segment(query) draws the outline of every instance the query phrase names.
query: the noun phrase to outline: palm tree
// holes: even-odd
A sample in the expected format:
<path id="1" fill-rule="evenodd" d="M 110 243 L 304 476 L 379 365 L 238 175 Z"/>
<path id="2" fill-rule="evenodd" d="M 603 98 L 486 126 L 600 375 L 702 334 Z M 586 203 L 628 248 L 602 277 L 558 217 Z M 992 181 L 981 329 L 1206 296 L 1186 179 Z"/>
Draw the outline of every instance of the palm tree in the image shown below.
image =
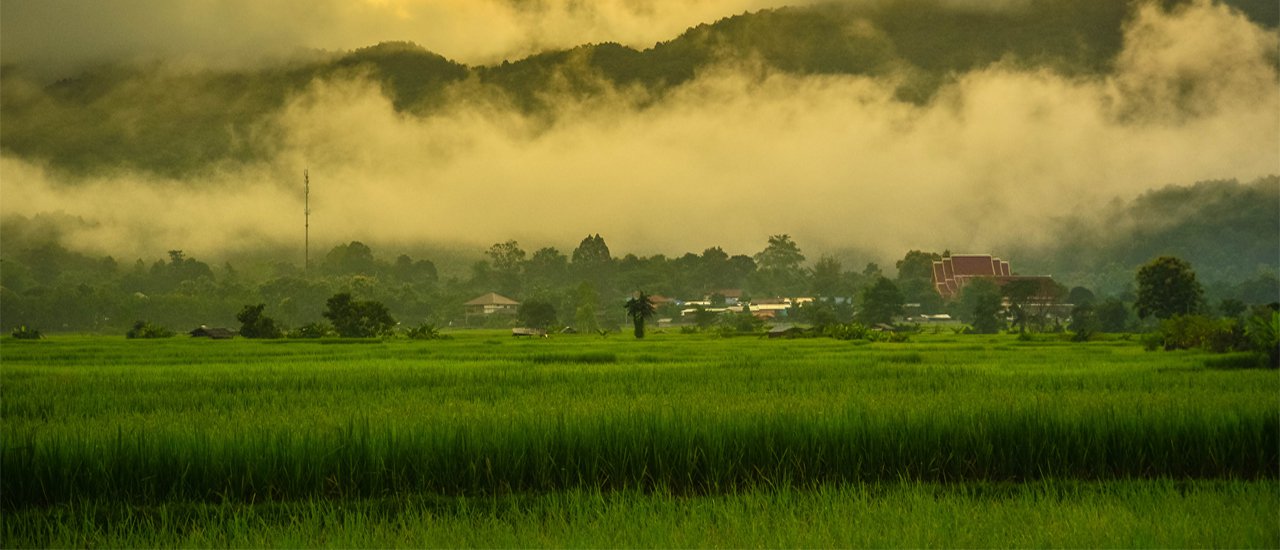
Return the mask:
<path id="1" fill-rule="evenodd" d="M 634 333 L 636 338 L 640 339 L 644 338 L 645 332 L 645 322 L 654 316 L 656 309 L 649 296 L 642 291 L 637 291 L 637 295 L 631 298 L 626 302 L 625 306 L 628 316 L 632 319 L 634 326 Z"/>

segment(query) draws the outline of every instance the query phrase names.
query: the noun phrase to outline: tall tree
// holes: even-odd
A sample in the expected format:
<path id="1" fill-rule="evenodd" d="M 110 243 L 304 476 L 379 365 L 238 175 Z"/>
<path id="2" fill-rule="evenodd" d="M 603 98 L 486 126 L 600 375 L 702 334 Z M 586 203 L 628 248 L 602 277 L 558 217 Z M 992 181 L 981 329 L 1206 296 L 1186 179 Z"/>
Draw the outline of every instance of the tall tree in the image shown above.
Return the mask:
<path id="1" fill-rule="evenodd" d="M 793 295 L 802 291 L 804 287 L 804 275 L 801 265 L 805 258 L 797 244 L 786 234 L 769 236 L 766 248 L 754 256 L 757 265 L 756 290 L 775 295 L 789 294 Z"/>
<path id="2" fill-rule="evenodd" d="M 522 303 L 519 307 L 517 317 L 523 325 L 531 328 L 548 329 L 557 322 L 557 317 L 554 305 L 545 300 L 537 299 L 530 299 Z"/>
<path id="3" fill-rule="evenodd" d="M 1099 323 L 1099 329 L 1104 332 L 1113 333 L 1122 332 L 1126 331 L 1129 327 L 1130 312 L 1124 302 L 1116 298 L 1108 298 L 1097 306 L 1095 313 Z"/>
<path id="4" fill-rule="evenodd" d="M 1029 307 L 1032 300 L 1038 297 L 1041 287 L 1041 282 L 1033 279 L 1020 279 L 1009 282 L 1001 288 L 1003 296 L 1008 299 L 1010 311 L 1013 315 L 1014 321 L 1017 325 L 1020 333 L 1025 333 L 1028 321 L 1032 314 Z"/>
<path id="5" fill-rule="evenodd" d="M 961 315 L 971 324 L 974 331 L 981 334 L 993 334 L 999 331 L 1004 323 L 1002 316 L 1002 301 L 1001 292 L 998 286 L 988 279 L 981 278 L 973 281 L 965 286 L 961 294 Z"/>
<path id="6" fill-rule="evenodd" d="M 645 323 L 655 315 L 656 309 L 650 298 L 650 296 L 643 291 L 638 291 L 636 295 L 626 301 L 625 307 L 628 317 L 632 320 L 634 328 L 634 334 L 637 339 L 642 339 L 645 335 Z"/>
<path id="7" fill-rule="evenodd" d="M 575 321 L 577 325 L 577 330 L 581 332 L 596 332 L 599 327 L 597 315 L 599 296 L 594 286 L 588 281 L 584 281 L 579 284 L 577 291 L 577 302 L 575 314 Z"/>
<path id="8" fill-rule="evenodd" d="M 544 247 L 534 252 L 531 258 L 526 262 L 524 271 L 526 280 L 525 286 L 531 293 L 548 292 L 555 288 L 564 286 L 567 280 L 568 270 L 568 258 L 554 247 Z"/>
<path id="9" fill-rule="evenodd" d="M 326 303 L 326 310 L 322 315 L 333 323 L 335 329 L 342 337 L 367 338 L 389 334 L 397 323 L 384 304 L 374 301 L 354 301 L 349 293 L 338 293 L 329 298 Z"/>
<path id="10" fill-rule="evenodd" d="M 1072 341 L 1088 341 L 1100 329 L 1100 323 L 1097 317 L 1094 307 L 1091 302 L 1086 302 L 1074 305 L 1071 314 L 1071 320 L 1067 328 L 1073 333 Z"/>
<path id="11" fill-rule="evenodd" d="M 896 284 L 888 278 L 880 277 L 875 283 L 863 290 L 860 299 L 859 319 L 867 324 L 891 323 L 902 314 L 903 306 L 903 297 Z"/>
<path id="12" fill-rule="evenodd" d="M 1169 256 L 1161 256 L 1142 266 L 1137 274 L 1138 295 L 1135 308 L 1140 318 L 1155 317 L 1159 319 L 1166 319 L 1176 315 L 1190 314 L 1199 310 L 1203 300 L 1203 290 L 1190 264 L 1180 258 Z"/>
<path id="13" fill-rule="evenodd" d="M 942 259 L 941 255 L 937 253 L 911 250 L 902 259 L 897 261 L 895 265 L 898 270 L 898 282 L 915 279 L 932 280 L 933 262 Z"/>
<path id="14" fill-rule="evenodd" d="M 817 297 L 843 297 L 848 296 L 850 290 L 847 284 L 847 280 L 844 276 L 843 267 L 839 260 L 831 256 L 823 255 L 814 265 L 812 269 L 811 289 Z"/>
<path id="15" fill-rule="evenodd" d="M 593 235 L 589 235 L 582 240 L 579 245 L 573 252 L 571 257 L 573 264 L 595 264 L 606 263 L 612 260 L 609 249 L 603 238 L 598 234 Z"/>
<path id="16" fill-rule="evenodd" d="M 499 292 L 506 294 L 520 294 L 522 278 L 521 273 L 526 253 L 514 239 L 492 245 L 486 252 L 492 266 L 492 276 L 497 284 Z"/>
<path id="17" fill-rule="evenodd" d="M 918 250 L 911 250 L 901 260 L 897 261 L 895 265 L 898 271 L 897 283 L 905 301 L 920 304 L 923 312 L 936 312 L 943 309 L 943 299 L 938 293 L 933 282 L 933 261 L 942 259 L 942 255 L 932 252 L 926 252 Z"/>
<path id="18" fill-rule="evenodd" d="M 571 271 L 577 279 L 590 281 L 599 291 L 612 295 L 614 263 L 608 247 L 604 240 L 599 234 L 586 236 L 571 254 Z"/>
<path id="19" fill-rule="evenodd" d="M 260 338 L 271 339 L 283 337 L 283 332 L 277 325 L 274 319 L 263 315 L 265 304 L 245 305 L 235 318 L 242 323 L 238 334 L 246 338 Z"/>
<path id="20" fill-rule="evenodd" d="M 353 241 L 348 244 L 336 246 L 325 255 L 322 265 L 325 271 L 333 274 L 346 275 L 362 274 L 371 275 L 377 273 L 377 266 L 371 248 L 358 241 Z"/>

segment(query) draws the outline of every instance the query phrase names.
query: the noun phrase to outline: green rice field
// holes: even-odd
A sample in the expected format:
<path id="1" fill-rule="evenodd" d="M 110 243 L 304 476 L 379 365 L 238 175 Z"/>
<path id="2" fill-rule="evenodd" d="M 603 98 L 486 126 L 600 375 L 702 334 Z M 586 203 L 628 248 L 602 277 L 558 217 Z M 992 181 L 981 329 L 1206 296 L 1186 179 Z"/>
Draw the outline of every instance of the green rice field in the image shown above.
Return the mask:
<path id="1" fill-rule="evenodd" d="M 1214 356 L 1194 352 L 1146 352 L 1135 342 L 1018 341 L 1015 336 L 917 335 L 909 343 L 868 343 L 815 339 L 775 340 L 658 333 L 644 340 L 578 335 L 519 341 L 499 332 L 468 331 L 442 341 L 152 340 L 70 336 L 0 343 L 0 547 L 131 546 L 517 546 L 522 547 L 869 546 L 1275 547 L 1280 544 L 1280 379 L 1274 371 L 1216 369 Z"/>

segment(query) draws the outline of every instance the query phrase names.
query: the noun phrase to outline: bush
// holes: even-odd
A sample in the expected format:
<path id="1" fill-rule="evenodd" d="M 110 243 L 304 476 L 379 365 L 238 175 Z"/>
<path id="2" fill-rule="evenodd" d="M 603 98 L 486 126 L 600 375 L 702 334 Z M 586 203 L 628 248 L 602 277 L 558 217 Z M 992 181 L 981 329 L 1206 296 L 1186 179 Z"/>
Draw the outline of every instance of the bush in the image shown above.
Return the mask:
<path id="1" fill-rule="evenodd" d="M 441 334 L 435 326 L 429 323 L 423 323 L 415 327 L 411 328 L 406 332 L 406 336 L 411 339 L 418 340 L 430 340 L 449 339 L 449 336 Z"/>
<path id="2" fill-rule="evenodd" d="M 38 329 L 31 328 L 24 324 L 16 327 L 11 331 L 11 336 L 16 339 L 40 339 L 44 337 Z"/>
<path id="3" fill-rule="evenodd" d="M 837 324 L 826 327 L 822 330 L 823 335 L 839 340 L 869 340 L 871 332 L 866 326 L 859 323 L 850 323 L 846 324 Z"/>
<path id="4" fill-rule="evenodd" d="M 162 326 L 156 325 L 142 320 L 135 322 L 132 328 L 126 333 L 126 337 L 130 339 L 143 338 L 143 339 L 166 338 L 175 336 L 174 332 Z"/>
<path id="5" fill-rule="evenodd" d="M 1144 348 L 1151 351 L 1162 348 L 1166 350 L 1199 349 L 1215 353 L 1226 353 L 1234 351 L 1247 351 L 1255 349 L 1246 335 L 1244 328 L 1237 319 L 1213 319 L 1200 315 L 1176 315 L 1161 323 L 1158 330 L 1145 336 L 1143 340 Z"/>
<path id="6" fill-rule="evenodd" d="M 557 322 L 557 314 L 554 305 L 547 301 L 534 299 L 526 301 L 519 306 L 517 318 L 524 326 L 532 328 L 537 328 L 546 330 Z"/>
<path id="7" fill-rule="evenodd" d="M 1090 341 L 1102 326 L 1091 303 L 1075 305 L 1071 313 L 1071 319 L 1068 328 L 1072 333 L 1071 341 L 1078 342 Z"/>
<path id="8" fill-rule="evenodd" d="M 329 298 L 326 303 L 326 310 L 321 314 L 333 322 L 334 328 L 343 338 L 372 338 L 391 334 L 397 322 L 389 313 L 385 305 L 376 301 L 354 301 L 349 293 L 339 293 Z"/>
<path id="9" fill-rule="evenodd" d="M 1261 354 L 1268 368 L 1280 368 L 1280 311 L 1271 311 L 1269 316 L 1262 313 L 1251 317 L 1245 332 L 1253 351 Z"/>
<path id="10" fill-rule="evenodd" d="M 293 339 L 314 339 L 332 336 L 337 336 L 332 326 L 327 323 L 321 322 L 314 322 L 302 326 L 289 332 L 286 337 Z"/>
<path id="11" fill-rule="evenodd" d="M 764 322 L 750 313 L 745 312 L 739 313 L 733 313 L 725 312 L 720 318 L 720 324 L 717 329 L 717 333 L 722 336 L 726 337 L 745 334 L 757 333 L 763 330 L 764 326 Z"/>
<path id="12" fill-rule="evenodd" d="M 278 339 L 284 336 L 283 332 L 273 319 L 262 314 L 266 304 L 246 305 L 236 317 L 242 324 L 238 334 L 246 338 Z"/>

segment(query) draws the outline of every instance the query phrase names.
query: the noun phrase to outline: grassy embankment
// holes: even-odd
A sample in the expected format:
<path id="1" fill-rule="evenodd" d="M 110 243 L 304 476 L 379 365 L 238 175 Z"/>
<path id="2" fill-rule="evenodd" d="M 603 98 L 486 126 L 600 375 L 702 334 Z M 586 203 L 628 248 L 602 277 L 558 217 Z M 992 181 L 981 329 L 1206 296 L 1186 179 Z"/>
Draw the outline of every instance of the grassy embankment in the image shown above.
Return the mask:
<path id="1" fill-rule="evenodd" d="M 1132 343 L 1017 342 L 1007 337 L 921 336 L 916 343 L 859 345 L 828 340 L 768 341 L 657 334 L 645 342 L 580 336 L 518 342 L 497 334 L 467 333 L 449 341 L 339 345 L 321 342 L 128 341 L 99 338 L 59 338 L 38 342 L 4 342 L 0 498 L 5 546 L 115 541 L 127 545 L 209 544 L 448 543 L 629 545 L 796 544 L 831 546 L 939 543 L 1093 545 L 1272 545 L 1280 532 L 1274 521 L 1280 448 L 1280 381 L 1272 372 L 1204 370 L 1205 356 L 1192 353 L 1145 353 Z M 917 516 L 913 530 L 900 531 L 852 520 L 877 514 Z M 646 516 L 664 526 L 648 532 L 626 523 Z M 770 525 L 780 538 L 768 538 L 756 525 Z M 1143 508 L 1163 517 L 1137 518 Z"/>

